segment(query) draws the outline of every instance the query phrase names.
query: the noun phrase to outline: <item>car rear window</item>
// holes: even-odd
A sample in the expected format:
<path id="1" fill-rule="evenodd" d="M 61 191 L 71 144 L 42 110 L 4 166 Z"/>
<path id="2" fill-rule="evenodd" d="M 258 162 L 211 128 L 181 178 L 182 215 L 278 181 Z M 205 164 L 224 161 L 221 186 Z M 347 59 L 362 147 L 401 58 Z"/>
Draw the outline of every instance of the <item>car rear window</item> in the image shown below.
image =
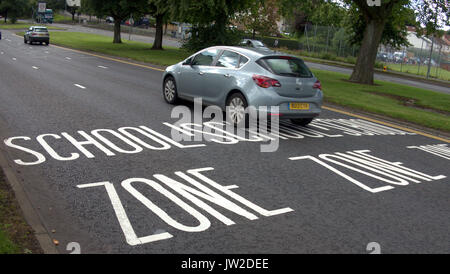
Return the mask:
<path id="1" fill-rule="evenodd" d="M 300 77 L 305 78 L 309 78 L 313 77 L 311 72 L 304 63 L 303 61 L 297 58 L 289 57 L 278 56 L 274 57 L 263 58 L 257 61 L 257 63 L 266 69 L 275 74 L 283 76 Z"/>
<path id="2" fill-rule="evenodd" d="M 45 28 L 35 28 L 34 31 L 37 32 L 47 32 L 49 31 Z"/>

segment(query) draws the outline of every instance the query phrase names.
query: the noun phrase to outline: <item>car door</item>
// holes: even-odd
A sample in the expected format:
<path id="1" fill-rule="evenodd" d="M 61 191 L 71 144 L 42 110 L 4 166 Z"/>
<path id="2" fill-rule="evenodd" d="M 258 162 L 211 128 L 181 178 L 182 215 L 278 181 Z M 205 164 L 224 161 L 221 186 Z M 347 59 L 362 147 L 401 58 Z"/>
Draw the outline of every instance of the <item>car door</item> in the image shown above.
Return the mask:
<path id="1" fill-rule="evenodd" d="M 181 71 L 179 79 L 180 79 L 178 86 L 180 92 L 179 94 L 183 97 L 189 97 L 193 98 L 198 97 L 202 97 L 207 94 L 206 88 L 211 84 L 208 78 L 210 69 L 216 58 L 219 52 L 219 49 L 208 49 L 197 54 L 189 65 L 182 65 Z"/>
<path id="2" fill-rule="evenodd" d="M 224 100 L 223 99 L 226 94 L 236 86 L 236 74 L 239 73 L 237 70 L 239 66 L 239 63 L 241 55 L 236 52 L 228 50 L 223 50 L 215 63 L 215 66 L 209 69 L 207 77 L 208 77 L 208 86 L 205 90 L 204 99 L 207 103 L 218 105 L 222 105 Z"/>

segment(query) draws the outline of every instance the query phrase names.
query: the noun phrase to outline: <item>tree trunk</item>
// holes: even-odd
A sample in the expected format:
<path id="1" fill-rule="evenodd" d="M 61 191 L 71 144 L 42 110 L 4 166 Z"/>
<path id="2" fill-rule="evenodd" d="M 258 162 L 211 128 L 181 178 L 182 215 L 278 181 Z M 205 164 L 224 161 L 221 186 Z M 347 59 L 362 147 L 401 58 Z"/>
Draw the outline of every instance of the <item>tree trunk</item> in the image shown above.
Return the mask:
<path id="1" fill-rule="evenodd" d="M 372 85 L 374 84 L 374 69 L 379 43 L 380 43 L 385 25 L 385 20 L 377 20 L 371 19 L 367 24 L 365 29 L 364 36 L 360 49 L 355 67 L 349 81 Z"/>
<path id="2" fill-rule="evenodd" d="M 163 50 L 162 44 L 163 40 L 163 29 L 164 23 L 163 21 L 164 15 L 156 15 L 156 32 L 154 41 L 153 45 L 152 50 Z"/>
<path id="3" fill-rule="evenodd" d="M 113 43 L 122 43 L 121 38 L 121 19 L 119 18 L 114 18 L 114 34 Z"/>
<path id="4" fill-rule="evenodd" d="M 7 23 L 8 12 L 6 10 L 5 13 L 4 22 Z"/>

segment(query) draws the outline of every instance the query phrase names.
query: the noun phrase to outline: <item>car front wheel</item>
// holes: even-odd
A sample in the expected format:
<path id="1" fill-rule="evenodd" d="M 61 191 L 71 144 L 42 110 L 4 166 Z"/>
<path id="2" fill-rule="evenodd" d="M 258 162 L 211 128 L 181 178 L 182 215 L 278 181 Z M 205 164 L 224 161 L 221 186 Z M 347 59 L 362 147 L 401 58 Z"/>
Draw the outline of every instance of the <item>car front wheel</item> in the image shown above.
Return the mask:
<path id="1" fill-rule="evenodd" d="M 174 104 L 177 102 L 178 98 L 177 89 L 176 85 L 175 80 L 171 75 L 164 80 L 163 93 L 164 98 L 168 104 Z"/>

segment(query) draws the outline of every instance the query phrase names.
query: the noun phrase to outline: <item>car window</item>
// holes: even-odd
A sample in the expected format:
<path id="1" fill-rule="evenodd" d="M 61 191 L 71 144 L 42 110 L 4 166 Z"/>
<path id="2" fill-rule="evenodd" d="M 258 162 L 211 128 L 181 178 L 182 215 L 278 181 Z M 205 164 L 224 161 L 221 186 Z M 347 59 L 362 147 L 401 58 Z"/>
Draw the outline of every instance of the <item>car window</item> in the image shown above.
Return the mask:
<path id="1" fill-rule="evenodd" d="M 37 32 L 48 32 L 47 28 L 35 28 L 34 31 Z"/>
<path id="2" fill-rule="evenodd" d="M 302 60 L 296 58 L 288 57 L 273 57 L 267 58 L 260 59 L 257 63 L 276 74 L 284 76 L 303 77 L 307 78 L 312 77 L 312 73 L 307 67 Z"/>
<path id="3" fill-rule="evenodd" d="M 265 46 L 262 42 L 258 41 L 253 41 L 253 42 L 256 48 L 257 47 L 265 47 Z"/>
<path id="4" fill-rule="evenodd" d="M 225 50 L 221 55 L 216 64 L 216 66 L 220 67 L 231 68 L 237 68 L 239 61 L 240 55 L 237 53 L 231 51 Z"/>
<path id="5" fill-rule="evenodd" d="M 238 66 L 239 68 L 246 64 L 249 60 L 249 59 L 244 56 L 241 55 L 240 57 L 239 66 Z"/>
<path id="6" fill-rule="evenodd" d="M 192 63 L 193 66 L 208 66 L 212 65 L 213 62 L 218 53 L 218 51 L 217 49 L 213 49 L 211 50 L 203 51 L 203 52 L 195 56 L 195 57 Z"/>

